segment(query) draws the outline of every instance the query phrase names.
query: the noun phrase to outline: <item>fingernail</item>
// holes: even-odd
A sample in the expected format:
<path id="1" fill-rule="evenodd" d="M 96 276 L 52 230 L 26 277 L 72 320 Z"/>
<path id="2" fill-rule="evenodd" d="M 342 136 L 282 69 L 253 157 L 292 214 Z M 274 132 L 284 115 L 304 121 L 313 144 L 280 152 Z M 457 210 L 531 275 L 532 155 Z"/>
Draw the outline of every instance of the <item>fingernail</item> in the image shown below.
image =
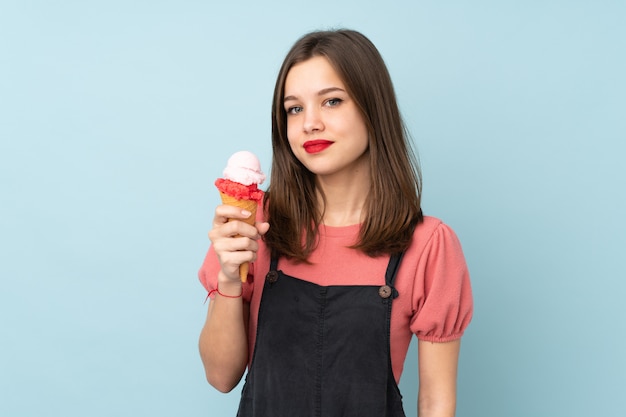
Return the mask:
<path id="1" fill-rule="evenodd" d="M 244 210 L 241 211 L 242 215 L 249 217 L 252 213 L 244 209 Z"/>

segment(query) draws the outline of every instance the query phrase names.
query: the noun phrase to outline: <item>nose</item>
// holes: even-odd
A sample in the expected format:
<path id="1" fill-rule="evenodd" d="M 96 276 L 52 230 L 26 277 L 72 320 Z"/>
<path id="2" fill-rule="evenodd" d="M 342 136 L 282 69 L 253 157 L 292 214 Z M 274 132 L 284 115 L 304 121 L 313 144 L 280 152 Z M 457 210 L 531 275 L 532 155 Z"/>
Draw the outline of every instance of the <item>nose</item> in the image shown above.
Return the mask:
<path id="1" fill-rule="evenodd" d="M 309 108 L 309 109 L 304 110 L 304 119 L 303 128 L 306 133 L 310 133 L 320 131 L 324 129 L 324 126 L 320 112 L 318 109 L 313 109 Z"/>

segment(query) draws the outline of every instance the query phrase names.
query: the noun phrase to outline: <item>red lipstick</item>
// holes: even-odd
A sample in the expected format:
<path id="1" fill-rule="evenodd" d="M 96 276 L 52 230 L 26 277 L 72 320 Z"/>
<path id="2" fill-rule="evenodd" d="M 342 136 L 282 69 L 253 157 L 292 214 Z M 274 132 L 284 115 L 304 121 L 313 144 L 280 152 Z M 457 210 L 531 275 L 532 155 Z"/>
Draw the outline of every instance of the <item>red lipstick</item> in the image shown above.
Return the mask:
<path id="1" fill-rule="evenodd" d="M 306 152 L 310 154 L 318 153 L 326 149 L 334 143 L 327 140 L 318 139 L 316 140 L 310 140 L 305 142 L 303 146 Z"/>

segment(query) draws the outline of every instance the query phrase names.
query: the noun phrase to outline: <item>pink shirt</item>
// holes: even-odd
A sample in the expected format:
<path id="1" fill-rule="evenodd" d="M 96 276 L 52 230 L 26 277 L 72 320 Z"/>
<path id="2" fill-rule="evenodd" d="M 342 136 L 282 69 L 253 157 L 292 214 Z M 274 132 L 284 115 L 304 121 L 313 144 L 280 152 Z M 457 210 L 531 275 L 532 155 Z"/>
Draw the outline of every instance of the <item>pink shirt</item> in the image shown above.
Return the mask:
<path id="1" fill-rule="evenodd" d="M 460 243 L 453 230 L 436 218 L 425 217 L 424 222 L 417 226 L 410 246 L 404 254 L 394 285 L 400 295 L 392 302 L 391 331 L 391 359 L 395 380 L 399 382 L 411 337 L 414 333 L 421 341 L 444 342 L 460 338 L 471 320 L 473 309 L 472 295 L 468 271 Z M 384 285 L 388 256 L 373 258 L 348 247 L 354 243 L 359 231 L 359 225 L 343 227 L 332 227 L 321 225 L 320 230 L 320 244 L 310 258 L 311 264 L 296 264 L 284 258 L 279 259 L 278 268 L 286 274 L 320 285 Z M 250 361 L 254 350 L 259 307 L 265 276 L 269 269 L 269 250 L 261 241 L 257 259 L 251 266 L 248 283 L 244 284 L 244 300 L 250 302 Z M 220 267 L 214 251 L 210 248 L 199 272 L 199 279 L 208 292 L 215 288 Z"/>

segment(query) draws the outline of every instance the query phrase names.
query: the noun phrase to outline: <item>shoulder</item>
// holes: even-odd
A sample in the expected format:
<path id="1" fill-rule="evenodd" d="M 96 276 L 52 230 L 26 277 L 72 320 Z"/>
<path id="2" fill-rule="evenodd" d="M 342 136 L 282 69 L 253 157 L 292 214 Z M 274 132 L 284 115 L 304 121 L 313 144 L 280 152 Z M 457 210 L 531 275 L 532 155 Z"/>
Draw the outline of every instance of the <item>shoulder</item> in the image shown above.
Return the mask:
<path id="1" fill-rule="evenodd" d="M 419 242 L 426 243 L 432 239 L 446 237 L 452 237 L 456 239 L 456 234 L 452 228 L 437 217 L 429 216 L 424 216 L 423 221 L 416 226 L 413 235 L 413 243 Z"/>
<path id="2" fill-rule="evenodd" d="M 454 258 L 462 259 L 463 255 L 460 242 L 456 234 L 452 228 L 437 217 L 425 216 L 422 222 L 415 227 L 411 243 L 405 254 L 405 258 L 412 259 L 415 263 L 435 255 L 444 256 L 449 259 Z"/>
<path id="3" fill-rule="evenodd" d="M 433 233 L 440 225 L 445 225 L 442 220 L 436 217 L 430 216 L 424 216 L 423 221 L 418 224 L 415 229 L 414 233 L 414 237 L 418 235 L 429 235 Z"/>

